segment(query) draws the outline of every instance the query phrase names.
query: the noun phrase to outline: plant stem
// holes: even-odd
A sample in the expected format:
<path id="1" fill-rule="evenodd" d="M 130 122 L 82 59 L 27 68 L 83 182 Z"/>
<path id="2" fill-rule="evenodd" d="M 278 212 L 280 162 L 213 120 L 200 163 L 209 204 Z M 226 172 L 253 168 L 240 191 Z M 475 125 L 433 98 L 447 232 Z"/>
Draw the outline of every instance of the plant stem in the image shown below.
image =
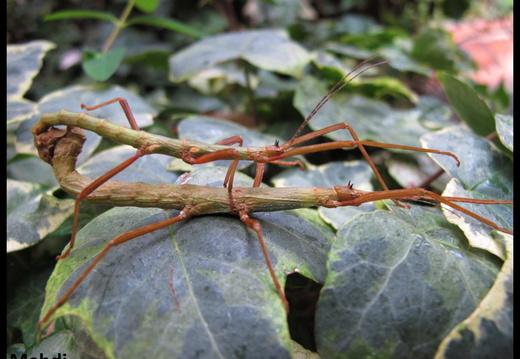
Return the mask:
<path id="1" fill-rule="evenodd" d="M 117 37 L 122 28 L 124 28 L 127 19 L 130 13 L 133 8 L 135 1 L 136 0 L 129 0 L 119 19 L 115 24 L 115 25 L 114 29 L 105 43 L 102 49 L 102 52 L 105 53 L 108 51 Z"/>

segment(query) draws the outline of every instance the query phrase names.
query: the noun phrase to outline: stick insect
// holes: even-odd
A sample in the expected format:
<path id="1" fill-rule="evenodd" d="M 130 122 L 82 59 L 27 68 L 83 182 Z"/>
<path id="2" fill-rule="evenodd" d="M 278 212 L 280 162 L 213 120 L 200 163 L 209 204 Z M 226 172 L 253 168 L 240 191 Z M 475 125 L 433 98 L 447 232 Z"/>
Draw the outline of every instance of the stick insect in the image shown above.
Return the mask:
<path id="1" fill-rule="evenodd" d="M 225 177 L 223 185 L 227 187 L 232 212 L 237 212 L 233 195 L 233 179 L 240 159 L 254 161 L 257 165 L 253 187 L 260 187 L 266 163 L 285 165 L 298 165 L 303 169 L 301 161 L 284 161 L 284 159 L 298 155 L 319 152 L 327 150 L 358 147 L 374 173 L 383 190 L 388 190 L 387 186 L 374 163 L 364 147 L 391 148 L 452 156 L 459 166 L 458 157 L 451 152 L 400 145 L 359 140 L 358 136 L 351 126 L 345 123 L 340 123 L 300 136 L 302 131 L 317 112 L 341 89 L 361 74 L 376 66 L 387 63 L 383 61 L 369 66 L 350 77 L 356 71 L 378 55 L 374 55 L 361 63 L 338 82 L 321 100 L 311 112 L 290 140 L 281 145 L 277 143 L 261 147 L 242 147 L 243 141 L 240 136 L 233 136 L 211 145 L 192 140 L 179 140 L 163 137 L 150 137 L 139 128 L 126 99 L 118 97 L 98 105 L 93 106 L 81 105 L 82 108 L 90 111 L 118 102 L 130 124 L 131 129 L 123 128 L 89 116 L 66 111 L 42 116 L 40 122 L 33 127 L 33 134 L 43 133 L 49 126 L 59 125 L 78 126 L 123 144 L 128 144 L 138 149 L 135 155 L 98 178 L 78 195 L 75 206 L 72 235 L 69 247 L 58 259 L 67 257 L 74 245 L 80 201 L 103 183 L 134 163 L 137 159 L 145 155 L 156 153 L 177 157 L 190 164 L 201 164 L 226 159 L 232 160 Z M 343 129 L 348 130 L 353 140 L 347 141 L 337 141 L 294 148 L 293 147 L 329 133 Z M 404 206 L 397 201 L 393 199 L 397 205 Z M 231 147 L 236 143 L 240 147 Z"/>
<path id="2" fill-rule="evenodd" d="M 287 158 L 298 155 L 323 151 L 333 149 L 358 147 L 369 164 L 383 189 L 388 190 L 387 186 L 364 147 L 391 148 L 448 155 L 454 158 L 458 166 L 460 162 L 454 154 L 438 150 L 360 140 L 350 125 L 341 123 L 300 136 L 301 133 L 315 114 L 339 91 L 351 81 L 366 71 L 385 62 L 373 64 L 349 78 L 359 68 L 375 57 L 375 56 L 364 61 L 335 85 L 322 99 L 311 112 L 290 140 L 281 145 L 277 143 L 263 147 L 242 147 L 243 141 L 240 136 L 234 136 L 212 145 L 188 140 L 177 140 L 164 137 L 154 137 L 139 129 L 128 103 L 124 98 L 116 98 L 95 106 L 80 105 L 89 111 L 118 102 L 121 106 L 130 124 L 131 129 L 115 126 L 106 121 L 93 118 L 87 115 L 63 111 L 56 114 L 44 114 L 39 123 L 33 127 L 33 134 L 37 135 L 45 132 L 48 127 L 58 125 L 79 126 L 121 143 L 131 145 L 137 149 L 136 154 L 98 178 L 83 189 L 76 198 L 71 239 L 69 246 L 57 259 L 67 258 L 74 245 L 77 229 L 80 202 L 105 182 L 132 164 L 139 158 L 148 154 L 159 153 L 177 157 L 190 164 L 201 164 L 223 159 L 230 159 L 231 163 L 227 171 L 223 185 L 227 188 L 231 213 L 240 213 L 239 204 L 234 200 L 233 181 L 239 160 L 244 159 L 256 162 L 257 166 L 253 187 L 259 187 L 262 180 L 266 163 L 285 165 L 299 165 L 303 168 L 301 161 L 283 161 Z M 297 147 L 293 147 L 321 136 L 342 129 L 347 129 L 354 140 L 340 141 Z M 274 273 L 261 236 L 259 234 L 263 254 L 278 293 L 288 310 L 288 304 L 280 284 Z M 255 222 L 244 216 L 241 220 L 258 233 Z M 395 203 L 403 207 L 396 199 L 392 198 Z M 240 147 L 232 147 L 236 143 Z"/>
<path id="3" fill-rule="evenodd" d="M 512 235 L 512 230 L 500 227 L 494 223 L 454 203 L 465 202 L 491 205 L 496 204 L 514 204 L 506 200 L 485 200 L 454 197 L 444 197 L 421 188 L 368 192 L 355 189 L 352 184 L 330 188 L 270 188 L 250 187 L 246 188 L 236 187 L 232 189 L 236 208 L 231 210 L 227 189 L 192 185 L 162 185 L 142 183 L 133 183 L 118 181 L 106 181 L 84 198 L 93 203 L 123 206 L 155 207 L 169 209 L 180 209 L 179 215 L 169 219 L 127 232 L 114 238 L 105 245 L 101 251 L 79 277 L 44 316 L 38 324 L 38 331 L 67 300 L 76 289 L 107 253 L 110 249 L 147 233 L 161 229 L 195 215 L 217 213 L 234 213 L 250 228 L 256 233 L 272 277 L 276 277 L 263 240 L 261 224 L 249 216 L 251 213 L 321 206 L 331 208 L 346 206 L 357 206 L 364 203 L 385 199 L 411 200 L 425 198 L 440 202 L 498 230 Z M 49 128 L 45 131 L 35 135 L 35 141 L 41 158 L 52 165 L 56 177 L 64 190 L 77 196 L 97 181 L 81 175 L 75 169 L 76 159 L 80 152 L 85 138 L 82 129 L 70 126 L 65 129 Z M 288 304 L 281 288 L 277 288 L 281 300 L 288 309 Z M 132 193 L 147 193 L 147 199 L 137 197 Z"/>
<path id="4" fill-rule="evenodd" d="M 344 80 L 352 74 L 350 73 L 328 92 L 303 123 L 291 140 L 281 145 L 277 144 L 258 148 L 254 147 L 242 147 L 243 141 L 238 135 L 212 145 L 186 140 L 180 141 L 151 135 L 139 130 L 129 106 L 124 98 L 116 98 L 96 106 L 81 106 L 88 110 L 93 110 L 116 102 L 120 103 L 132 129 L 117 126 L 84 114 L 77 114 L 65 111 L 55 114 L 44 114 L 38 124 L 32 130 L 36 136 L 44 133 L 50 126 L 57 125 L 79 126 L 125 144 L 129 144 L 138 149 L 135 155 L 85 186 L 77 195 L 74 212 L 74 218 L 71 241 L 67 249 L 58 259 L 66 258 L 73 247 L 78 224 L 79 203 L 112 177 L 129 166 L 142 156 L 154 153 L 160 153 L 182 158 L 186 162 L 192 164 L 200 164 L 222 159 L 231 159 L 232 163 L 228 169 L 224 182 L 228 194 L 227 212 L 238 214 L 243 222 L 256 232 L 270 273 L 278 293 L 288 311 L 288 304 L 280 284 L 275 274 L 265 247 L 258 222 L 248 216 L 249 211 L 242 208 L 240 203 L 235 200 L 236 193 L 233 189 L 233 179 L 239 159 L 248 159 L 257 163 L 257 170 L 253 188 L 259 187 L 262 179 L 265 163 L 302 166 L 300 161 L 282 161 L 287 158 L 296 155 L 322 151 L 329 149 L 359 147 L 384 190 L 389 191 L 370 157 L 363 146 L 394 148 L 447 155 L 452 157 L 459 163 L 458 158 L 452 153 L 437 150 L 390 144 L 377 143 L 368 141 L 360 141 L 353 129 L 347 124 L 341 123 L 301 136 L 301 132 L 314 115 L 331 97 L 347 84 Z M 339 129 L 348 129 L 354 141 L 337 141 L 329 143 L 292 148 L 294 146 Z M 386 198 L 393 199 L 398 205 L 397 198 L 410 196 L 413 194 L 404 192 L 394 195 L 386 194 Z M 184 208 L 179 218 L 168 223 L 172 224 L 193 214 Z M 42 154 L 43 159 L 52 152 L 52 146 L 44 145 L 39 148 L 48 155 Z M 370 68 L 382 64 L 378 63 L 370 66 L 353 77 L 350 81 Z M 358 205 L 364 202 L 353 201 L 348 205 Z M 146 227 L 146 231 L 152 231 L 159 227 Z M 240 147 L 231 147 L 230 145 L 239 143 Z M 366 201 L 378 200 L 377 196 L 371 199 Z M 146 232 L 137 232 L 134 237 Z M 425 196 L 433 198 L 434 193 Z"/>

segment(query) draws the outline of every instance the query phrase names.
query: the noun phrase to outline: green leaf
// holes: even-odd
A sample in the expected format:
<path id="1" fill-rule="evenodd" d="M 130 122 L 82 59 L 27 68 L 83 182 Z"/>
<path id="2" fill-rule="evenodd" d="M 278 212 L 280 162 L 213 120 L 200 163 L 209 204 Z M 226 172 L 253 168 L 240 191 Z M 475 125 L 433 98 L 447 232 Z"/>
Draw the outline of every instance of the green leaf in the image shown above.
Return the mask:
<path id="1" fill-rule="evenodd" d="M 508 157 L 501 153 L 489 142 L 473 133 L 461 126 L 454 126 L 436 132 L 427 134 L 421 138 L 421 142 L 425 148 L 435 148 L 453 153 L 458 157 L 461 163 L 459 168 L 451 157 L 434 154 L 430 155 L 451 177 L 459 179 L 466 189 L 485 189 L 489 184 L 490 180 L 495 187 L 508 188 L 512 186 L 512 166 L 511 161 Z M 491 198 L 494 193 L 489 193 Z"/>
<path id="2" fill-rule="evenodd" d="M 495 131 L 493 114 L 486 104 L 478 96 L 475 91 L 471 87 L 452 76 L 444 73 L 438 73 L 437 77 L 441 83 L 451 105 L 458 116 L 462 120 L 476 133 L 482 136 L 486 136 Z"/>
<path id="3" fill-rule="evenodd" d="M 316 322 L 316 329 L 318 352 L 323 357 L 368 357 L 431 358 L 442 339 L 458 323 L 470 314 L 490 288 L 498 271 L 497 266 L 485 259 L 469 251 L 463 237 L 457 228 L 447 223 L 439 210 L 414 206 L 410 209 L 404 209 L 388 204 L 393 212 L 379 211 L 358 215 L 339 230 L 330 252 L 328 264 L 329 273 L 318 303 Z"/>
<path id="4" fill-rule="evenodd" d="M 56 47 L 54 43 L 42 40 L 38 40 L 23 44 L 7 46 L 7 65 L 6 69 L 7 77 L 7 130 L 14 130 L 19 126 L 22 121 L 28 118 L 36 112 L 36 106 L 34 102 L 22 98 L 32 85 L 32 80 L 39 72 L 41 68 L 43 58 L 47 52 Z"/>
<path id="5" fill-rule="evenodd" d="M 422 114 L 421 119 L 421 123 L 428 128 L 436 130 L 452 125 L 451 117 L 453 116 L 453 113 L 448 105 L 440 100 L 434 97 L 428 96 L 421 96 L 418 101 L 417 106 L 421 110 Z"/>
<path id="6" fill-rule="evenodd" d="M 7 101 L 6 108 L 7 131 L 13 131 L 19 126 L 21 122 L 30 117 L 37 112 L 37 107 L 36 103 L 28 100 L 23 99 L 11 100 Z"/>
<path id="7" fill-rule="evenodd" d="M 393 43 L 392 45 L 386 46 L 381 49 L 380 50 L 381 55 L 387 60 L 389 65 L 395 69 L 402 71 L 408 71 L 413 72 L 429 77 L 430 75 L 430 69 L 426 66 L 419 63 L 414 58 L 410 56 L 409 51 L 406 51 Z"/>
<path id="8" fill-rule="evenodd" d="M 111 77 L 117 70 L 119 66 L 123 59 L 126 52 L 126 48 L 122 47 L 118 48 L 114 48 L 104 53 L 98 53 L 94 56 L 82 62 L 83 69 L 87 74 L 89 76 L 95 80 L 100 81 L 104 81 Z"/>
<path id="9" fill-rule="evenodd" d="M 44 17 L 44 21 L 62 20 L 73 19 L 96 19 L 108 21 L 115 24 L 119 19 L 112 14 L 107 12 L 98 11 L 78 10 L 68 10 L 66 11 L 62 11 L 51 14 Z"/>
<path id="10" fill-rule="evenodd" d="M 456 213 L 448 207 L 443 207 L 445 215 L 450 222 L 459 226 L 464 232 L 471 246 L 477 248 L 483 249 L 493 254 L 502 259 L 505 259 L 505 253 L 503 243 L 492 236 L 491 233 L 494 229 L 481 222 L 467 216 L 457 211 Z M 513 231 L 513 206 L 508 204 L 500 205 L 487 205 L 466 203 L 459 204 L 470 211 L 483 217 L 500 226 Z M 498 197 L 489 197 L 489 195 L 483 194 L 483 189 L 473 190 L 466 190 L 457 179 L 452 179 L 448 184 L 442 196 L 484 199 L 507 199 L 507 194 L 499 195 L 501 188 L 495 188 L 490 180 L 485 189 L 492 188 Z M 512 199 L 512 185 L 509 188 L 511 194 L 510 198 Z"/>
<path id="11" fill-rule="evenodd" d="M 271 30 L 252 30 L 219 35 L 205 38 L 174 54 L 170 59 L 170 80 L 177 82 L 186 81 L 201 72 L 225 61 L 242 59 L 261 69 L 277 72 L 295 77 L 300 77 L 306 64 L 310 61 L 310 55 L 302 46 L 288 39 L 286 32 Z"/>
<path id="12" fill-rule="evenodd" d="M 21 181 L 36 183 L 42 185 L 46 188 L 58 187 L 58 184 L 51 166 L 47 163 L 43 161 L 39 157 L 30 155 L 19 155 L 8 164 L 8 172 L 9 178 Z M 34 176 L 36 172 L 38 175 Z"/>
<path id="13" fill-rule="evenodd" d="M 451 331 L 444 339 L 439 347 L 435 358 L 461 358 L 488 357 L 513 358 L 513 237 L 506 234 L 501 234 L 501 240 L 507 249 L 507 257 L 491 289 L 473 313 Z"/>
<path id="14" fill-rule="evenodd" d="M 356 46 L 346 45 L 339 43 L 332 42 L 325 45 L 324 47 L 328 52 L 332 52 L 340 54 L 348 57 L 357 59 L 362 60 L 366 59 L 374 55 L 374 53 L 368 50 L 360 48 Z"/>
<path id="15" fill-rule="evenodd" d="M 238 349 L 241 356 L 251 356 L 260 350 L 265 357 L 290 358 L 291 346 L 284 310 L 272 283 L 255 234 L 236 218 L 220 216 L 203 216 L 183 221 L 168 229 L 156 231 L 111 249 L 75 292 L 67 303 L 57 311 L 56 315 L 75 314 L 82 318 L 91 337 L 107 354 L 114 353 L 115 357 L 138 358 L 148 354 L 157 357 L 193 357 L 197 352 L 212 357 L 233 357 Z M 283 283 L 285 272 L 298 268 L 301 273 L 318 281 L 324 281 L 328 240 L 304 220 L 289 213 L 278 212 L 253 216 L 261 223 L 264 238 L 276 271 Z M 107 242 L 120 233 L 165 219 L 166 213 L 158 209 L 118 208 L 104 213 L 79 232 L 76 245 L 69 257 L 59 262 L 48 284 L 46 303 L 41 313 L 46 312 L 81 273 Z M 257 343 L 254 347 L 242 343 Z M 86 339 L 78 338 L 79 345 Z"/>
<path id="16" fill-rule="evenodd" d="M 513 116 L 497 114 L 495 115 L 496 125 L 496 130 L 502 144 L 512 152 L 513 152 L 514 143 L 513 138 L 514 134 L 513 127 Z"/>
<path id="17" fill-rule="evenodd" d="M 385 29 L 372 18 L 364 15 L 354 14 L 350 14 L 342 17 L 341 21 L 338 22 L 335 30 L 340 33 L 344 33 L 361 35 L 379 33 Z"/>
<path id="18" fill-rule="evenodd" d="M 428 28 L 418 35 L 413 46 L 411 54 L 414 58 L 428 65 L 437 70 L 455 72 L 457 71 L 457 62 L 460 56 L 457 48 L 449 32 L 443 29 L 435 28 Z"/>
<path id="19" fill-rule="evenodd" d="M 189 86 L 200 93 L 208 95 L 215 95 L 222 91 L 227 87 L 234 84 L 238 84 L 245 88 L 248 80 L 244 71 L 244 68 L 232 62 L 226 62 L 217 65 L 210 69 L 205 70 L 192 77 L 188 82 Z M 254 74 L 250 74 L 249 79 L 251 88 L 256 90 L 258 83 L 258 77 Z"/>
<path id="20" fill-rule="evenodd" d="M 364 92 L 368 92 L 371 93 L 373 98 L 383 98 L 386 96 L 391 96 L 399 98 L 403 97 L 413 103 L 415 103 L 419 100 L 417 94 L 412 91 L 402 82 L 392 77 L 380 77 L 373 79 L 369 79 L 363 82 L 362 84 Z"/>
<path id="21" fill-rule="evenodd" d="M 52 270 L 47 269 L 43 270 L 39 269 L 38 270 L 22 277 L 23 279 L 16 287 L 10 297 L 7 308 L 7 327 L 16 328 L 20 330 L 23 336 L 23 343 L 35 343 L 37 334 L 36 327 L 40 313 L 40 309 L 43 304 L 45 295 L 45 286 Z"/>
<path id="22" fill-rule="evenodd" d="M 159 4 L 159 0 L 136 0 L 135 3 L 135 7 L 142 11 L 146 13 L 150 13 L 156 10 Z"/>
<path id="23" fill-rule="evenodd" d="M 421 141 L 426 148 L 435 148 L 453 153 L 458 156 L 461 164 L 458 168 L 452 159 L 439 155 L 429 155 L 454 179 L 442 195 L 450 196 L 485 199 L 504 200 L 513 200 L 513 166 L 511 160 L 487 141 L 461 127 L 452 127 L 422 137 Z M 503 246 L 490 238 L 491 227 L 458 212 L 457 215 L 447 210 L 446 215 L 463 230 L 473 246 L 485 249 L 498 256 L 503 258 Z M 483 205 L 468 203 L 460 203 L 461 206 L 492 221 L 502 227 L 513 230 L 513 207 L 509 205 Z"/>
<path id="24" fill-rule="evenodd" d="M 332 54 L 328 52 L 322 51 L 317 51 L 312 53 L 312 61 L 315 66 L 320 69 L 320 73 L 327 78 L 340 78 L 348 74 L 352 69 L 348 67 L 338 58 Z"/>
<path id="25" fill-rule="evenodd" d="M 316 353 L 310 350 L 305 349 L 305 348 L 298 343 L 293 340 L 292 342 L 293 346 L 294 356 L 295 359 L 320 359 L 320 356 Z"/>
<path id="26" fill-rule="evenodd" d="M 61 356 L 62 359 L 75 358 L 87 359 L 96 358 L 107 358 L 92 342 L 86 343 L 78 343 L 77 339 L 85 336 L 77 333 L 81 331 L 77 328 L 74 333 L 69 328 L 52 333 L 50 336 L 43 338 L 41 342 L 33 347 L 29 348 L 25 353 L 28 358 L 39 358 L 44 355 L 49 358 L 58 358 Z"/>
<path id="27" fill-rule="evenodd" d="M 36 40 L 25 44 L 9 45 L 7 47 L 7 99 L 21 99 L 32 84 L 32 79 L 37 75 L 41 68 L 43 58 L 47 52 L 55 48 L 55 44 L 49 41 L 41 40 Z"/>
<path id="28" fill-rule="evenodd" d="M 74 200 L 59 200 L 52 196 L 42 193 L 40 186 L 33 183 L 18 181 L 7 179 L 7 252 L 17 251 L 33 245 L 37 243 L 48 234 L 56 230 L 72 213 Z"/>
<path id="29" fill-rule="evenodd" d="M 156 16 L 141 16 L 131 19 L 124 25 L 129 26 L 139 24 L 149 25 L 167 29 L 173 31 L 198 38 L 203 38 L 207 36 L 207 35 L 197 29 L 178 21 L 168 18 Z"/>

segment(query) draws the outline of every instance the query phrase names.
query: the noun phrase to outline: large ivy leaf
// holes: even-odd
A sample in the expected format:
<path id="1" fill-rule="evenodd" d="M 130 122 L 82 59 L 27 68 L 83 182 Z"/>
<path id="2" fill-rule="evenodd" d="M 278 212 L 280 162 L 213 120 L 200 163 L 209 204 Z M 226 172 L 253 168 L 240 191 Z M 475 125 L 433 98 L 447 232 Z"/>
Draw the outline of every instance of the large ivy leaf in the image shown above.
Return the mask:
<path id="1" fill-rule="evenodd" d="M 8 178 L 7 183 L 7 252 L 17 251 L 35 244 L 47 235 L 55 230 L 72 214 L 73 200 L 60 200 L 54 197 L 44 193 L 39 185 L 32 183 L 12 180 Z"/>
<path id="2" fill-rule="evenodd" d="M 189 79 L 201 72 L 225 61 L 242 59 L 261 69 L 277 72 L 296 77 L 300 77 L 306 64 L 310 61 L 310 54 L 300 45 L 290 40 L 285 32 L 277 30 L 253 30 L 240 32 L 223 34 L 205 38 L 174 54 L 169 60 L 170 68 L 170 79 L 178 83 Z"/>
<path id="3" fill-rule="evenodd" d="M 291 350 L 284 309 L 275 291 L 257 241 L 256 235 L 236 218 L 219 216 L 195 217 L 175 225 L 170 229 L 160 230 L 113 248 L 78 288 L 67 303 L 57 311 L 57 315 L 75 314 L 84 320 L 88 332 L 109 357 L 137 358 L 146 355 L 169 358 L 174 357 L 258 357 L 289 358 Z M 296 268 L 303 274 L 319 281 L 324 281 L 328 241 L 321 233 L 302 219 L 289 213 L 278 212 L 253 216 L 260 220 L 270 256 L 282 281 L 286 271 L 292 271 Z M 110 239 L 131 229 L 162 220 L 172 215 L 156 209 L 116 208 L 105 213 L 90 223 L 78 233 L 77 244 L 69 257 L 59 262 L 48 284 L 46 302 L 42 314 L 47 311 L 82 272 Z M 86 338 L 78 337 L 80 343 Z"/>
<path id="4" fill-rule="evenodd" d="M 422 114 L 419 109 L 400 110 L 391 108 L 385 102 L 370 99 L 357 95 L 348 96 L 338 93 L 310 120 L 309 127 L 314 130 L 318 130 L 342 122 L 349 124 L 357 134 L 360 139 L 419 147 L 418 137 L 428 132 L 419 122 Z M 323 96 L 327 93 L 327 89 L 315 78 L 307 76 L 300 82 L 295 94 L 294 105 L 305 118 L 320 101 Z M 335 140 L 353 140 L 347 130 L 331 132 L 325 136 Z M 404 127 L 408 131 L 401 131 Z"/>
<path id="5" fill-rule="evenodd" d="M 491 289 L 473 313 L 466 319 L 452 330 L 445 338 L 440 345 L 435 358 L 475 358 L 488 357 L 513 358 L 513 237 L 504 233 L 501 239 L 507 253 L 506 259 Z"/>
<path id="6" fill-rule="evenodd" d="M 12 99 L 7 102 L 6 110 L 7 126 L 7 130 L 11 131 L 16 129 L 22 121 L 29 117 L 37 111 L 37 105 L 33 102 L 28 100 L 22 99 Z"/>
<path id="7" fill-rule="evenodd" d="M 492 188 L 497 187 L 503 187 L 506 189 L 511 187 L 512 164 L 510 159 L 495 148 L 491 143 L 460 126 L 456 126 L 425 135 L 421 139 L 421 143 L 427 148 L 435 148 L 454 153 L 459 159 L 461 163 L 459 168 L 454 160 L 449 157 L 435 154 L 430 155 L 451 177 L 459 179 L 466 188 L 477 189 L 485 192 L 490 183 L 485 183 L 490 180 L 493 186 L 487 192 L 490 197 L 499 193 L 495 193 Z M 497 199 L 502 199 L 500 195 Z"/>
<path id="8" fill-rule="evenodd" d="M 14 129 L 18 126 L 20 122 L 27 118 L 36 111 L 36 106 L 34 102 L 23 99 L 24 94 L 28 91 L 32 83 L 32 79 L 38 74 L 42 65 L 42 60 L 45 54 L 56 46 L 54 43 L 43 40 L 38 40 L 24 44 L 7 46 L 7 66 L 6 70 L 7 76 L 7 125 L 8 130 Z"/>
<path id="9" fill-rule="evenodd" d="M 43 56 L 49 51 L 57 46 L 53 43 L 42 39 L 24 44 L 7 46 L 7 96 L 8 100 L 22 98 L 32 84 L 32 79 L 37 75 L 41 68 Z"/>
<path id="10" fill-rule="evenodd" d="M 502 241 L 489 234 L 494 229 L 479 221 L 458 212 L 454 213 L 449 207 L 443 207 L 446 216 L 449 221 L 457 225 L 463 230 L 472 246 L 486 250 L 504 260 L 506 255 Z M 513 230 L 513 205 L 484 205 L 480 204 L 464 203 L 461 206 L 507 229 Z M 452 179 L 448 184 L 442 196 L 484 199 L 496 199 L 487 197 L 478 191 L 468 190 L 456 179 Z"/>
<path id="11" fill-rule="evenodd" d="M 8 177 L 19 181 L 30 182 L 42 185 L 46 188 L 51 188 L 59 186 L 51 167 L 37 156 L 21 156 L 8 163 L 7 169 Z M 36 172 L 38 175 L 34 176 Z"/>
<path id="12" fill-rule="evenodd" d="M 513 200 L 513 166 L 511 160 L 505 155 L 497 150 L 492 144 L 462 127 L 452 127 L 426 135 L 421 138 L 424 147 L 441 149 L 456 154 L 461 162 L 460 168 L 456 166 L 451 159 L 444 156 L 430 155 L 452 178 L 457 179 L 448 186 L 443 195 L 450 196 L 485 199 L 508 200 Z M 455 214 L 450 210 L 446 210 L 446 215 L 464 231 L 472 245 L 490 251 L 503 259 L 503 252 L 501 244 L 492 241 L 489 236 L 492 228 L 460 213 Z M 483 205 L 467 203 L 460 203 L 460 205 L 494 222 L 502 227 L 513 230 L 513 207 L 509 205 Z"/>
<path id="13" fill-rule="evenodd" d="M 102 87 L 104 86 L 72 86 L 51 93 L 40 100 L 38 106 L 38 113 L 31 118 L 23 122 L 17 131 L 17 137 L 16 148 L 19 153 L 25 153 L 37 155 L 37 151 L 33 144 L 34 140 L 31 131 L 32 126 L 38 121 L 41 114 L 58 112 L 63 109 L 75 112 L 81 112 L 80 104 L 84 103 L 88 106 L 95 106 L 118 97 L 126 98 L 130 106 L 139 127 L 143 128 L 152 124 L 152 120 L 157 112 L 151 107 L 139 96 L 132 92 L 118 86 Z M 89 111 L 89 114 L 97 117 L 106 119 L 111 122 L 123 126 L 130 127 L 126 118 L 121 108 L 118 104 L 112 104 L 93 111 Z M 86 134 L 87 140 L 79 157 L 78 163 L 84 162 L 92 153 L 101 141 L 101 137 L 94 133 L 87 131 Z"/>
<path id="14" fill-rule="evenodd" d="M 440 342 L 453 327 L 471 313 L 492 285 L 498 270 L 495 264 L 471 251 L 459 230 L 447 222 L 439 210 L 414 206 L 410 209 L 402 209 L 388 203 L 393 213 L 378 211 L 357 216 L 341 228 L 331 249 L 328 264 L 329 273 L 318 303 L 316 322 L 316 330 L 318 350 L 322 358 L 337 357 L 369 357 L 432 358 Z"/>

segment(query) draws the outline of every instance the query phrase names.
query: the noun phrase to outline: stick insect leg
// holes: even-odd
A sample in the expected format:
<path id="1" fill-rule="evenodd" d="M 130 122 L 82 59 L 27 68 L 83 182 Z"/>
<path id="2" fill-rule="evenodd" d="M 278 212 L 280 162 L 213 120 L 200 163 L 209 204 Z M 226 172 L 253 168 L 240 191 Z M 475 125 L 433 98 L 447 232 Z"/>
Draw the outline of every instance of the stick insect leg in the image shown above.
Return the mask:
<path id="1" fill-rule="evenodd" d="M 254 182 L 253 185 L 253 187 L 260 187 L 260 185 L 262 181 L 265 170 L 265 163 L 257 163 Z"/>
<path id="2" fill-rule="evenodd" d="M 37 325 L 37 332 L 39 333 L 41 328 L 57 310 L 59 308 L 66 302 L 75 290 L 106 254 L 111 248 L 126 242 L 140 236 L 144 235 L 171 225 L 189 217 L 190 215 L 189 210 L 184 209 L 180 214 L 175 217 L 156 223 L 139 228 L 122 234 L 117 236 L 108 242 L 105 246 L 76 281 L 72 285 L 67 291 L 47 313 L 41 321 Z"/>
<path id="3" fill-rule="evenodd" d="M 289 312 L 289 305 L 281 285 L 277 277 L 270 259 L 268 253 L 262 234 L 262 230 L 261 226 L 259 222 L 249 217 L 249 216 L 245 211 L 241 210 L 239 213 L 240 218 L 246 225 L 257 233 L 258 240 L 262 250 L 263 255 L 265 260 L 270 274 L 279 296 L 284 306 L 287 313 Z"/>
<path id="4" fill-rule="evenodd" d="M 75 201 L 73 223 L 70 243 L 68 249 L 62 254 L 56 257 L 57 261 L 67 257 L 74 246 L 78 223 L 79 211 L 80 202 L 104 183 L 131 165 L 139 158 L 146 154 L 146 149 L 143 147 L 138 149 L 135 155 L 119 165 L 113 168 L 93 181 L 78 194 Z M 81 107 L 90 111 L 109 105 L 116 102 L 119 102 L 131 126 L 135 130 L 140 130 L 136 122 L 132 112 L 126 99 L 118 97 L 98 105 L 92 106 L 87 106 L 81 103 Z"/>
<path id="5" fill-rule="evenodd" d="M 361 141 L 351 126 L 345 123 L 340 123 L 325 128 L 296 138 L 280 146 L 286 150 L 282 155 L 274 156 L 268 159 L 269 162 L 299 154 L 303 154 L 333 149 L 358 147 L 374 173 L 378 181 L 385 191 L 389 190 L 387 186 L 372 160 L 366 150 L 365 146 L 369 147 L 390 148 L 422 152 L 442 154 L 451 156 L 456 160 L 458 165 L 461 163 L 453 153 L 431 149 L 427 149 L 416 147 L 391 144 L 366 141 Z M 336 131 L 341 129 L 347 129 L 350 133 L 354 141 L 337 141 L 326 143 L 301 147 L 288 150 L 288 146 L 293 146 L 325 134 Z M 408 207 L 400 203 L 395 199 L 391 199 L 395 204 L 401 207 Z"/>
<path id="6" fill-rule="evenodd" d="M 234 177 L 240 159 L 238 150 L 230 148 L 232 149 L 226 149 L 203 155 L 189 162 L 192 164 L 199 164 L 206 163 L 218 160 L 232 158 L 232 161 L 229 166 L 224 179 L 223 186 L 228 189 L 228 194 L 230 201 L 231 212 L 236 213 L 236 204 L 232 193 Z M 243 140 L 241 136 L 233 136 L 216 143 L 218 145 L 231 145 L 236 143 L 241 147 L 243 144 Z"/>
<path id="7" fill-rule="evenodd" d="M 230 200 L 233 202 L 232 206 L 234 207 L 234 201 L 232 195 L 232 191 L 234 176 L 235 175 L 239 160 L 239 155 L 237 151 L 232 151 L 233 158 L 232 162 L 228 168 L 223 184 L 226 189 L 227 187 L 230 196 Z M 243 146 L 243 137 L 236 135 L 238 136 L 233 136 L 223 140 L 216 143 L 218 145 L 229 145 L 238 144 L 238 146 Z"/>
<path id="8" fill-rule="evenodd" d="M 364 147 L 361 143 L 356 133 L 351 126 L 345 123 L 339 123 L 310 133 L 293 139 L 290 141 L 282 145 L 282 147 L 287 146 L 294 146 L 318 137 L 338 130 L 347 129 L 354 141 L 358 142 L 357 146 L 361 152 L 367 162 L 371 168 L 378 181 L 384 190 L 388 190 L 387 186 L 370 156 Z M 395 204 L 401 207 L 407 207 L 394 199 Z M 312 146 L 307 146 L 308 149 Z"/>
<path id="9" fill-rule="evenodd" d="M 264 163 L 257 162 L 257 164 L 254 182 L 253 187 L 259 187 L 261 184 L 263 177 L 265 169 L 265 164 L 268 163 L 287 166 L 300 166 L 302 172 L 305 168 L 303 164 L 300 160 L 290 161 L 278 161 L 274 160 L 276 161 L 271 161 Z"/>
<path id="10" fill-rule="evenodd" d="M 81 104 L 81 108 L 90 111 L 109 105 L 116 102 L 119 102 L 127 118 L 132 129 L 139 131 L 140 129 L 135 119 L 128 103 L 126 99 L 121 97 L 118 97 L 113 99 L 95 106 L 88 106 L 84 104 Z"/>
<path id="11" fill-rule="evenodd" d="M 59 260 L 67 257 L 74 246 L 78 223 L 80 202 L 104 183 L 128 167 L 132 164 L 139 158 L 147 154 L 146 150 L 143 147 L 137 150 L 135 155 L 108 171 L 104 174 L 97 178 L 93 181 L 80 192 L 77 196 L 75 201 L 73 223 L 72 229 L 71 238 L 68 249 L 62 254 L 56 257 L 57 260 Z"/>
<path id="12" fill-rule="evenodd" d="M 420 188 L 414 188 L 412 189 L 406 189 L 377 192 L 370 192 L 362 194 L 358 197 L 351 200 L 341 201 L 337 201 L 337 206 L 357 206 L 364 203 L 387 199 L 407 199 L 416 200 L 420 198 L 429 198 L 446 205 L 498 230 L 509 234 L 513 234 L 512 231 L 499 226 L 493 222 L 479 215 L 468 210 L 453 202 L 459 202 L 483 204 L 489 205 L 496 204 L 508 204 L 513 205 L 513 202 L 506 200 L 484 200 L 467 198 L 449 197 L 444 197 L 433 192 Z"/>

